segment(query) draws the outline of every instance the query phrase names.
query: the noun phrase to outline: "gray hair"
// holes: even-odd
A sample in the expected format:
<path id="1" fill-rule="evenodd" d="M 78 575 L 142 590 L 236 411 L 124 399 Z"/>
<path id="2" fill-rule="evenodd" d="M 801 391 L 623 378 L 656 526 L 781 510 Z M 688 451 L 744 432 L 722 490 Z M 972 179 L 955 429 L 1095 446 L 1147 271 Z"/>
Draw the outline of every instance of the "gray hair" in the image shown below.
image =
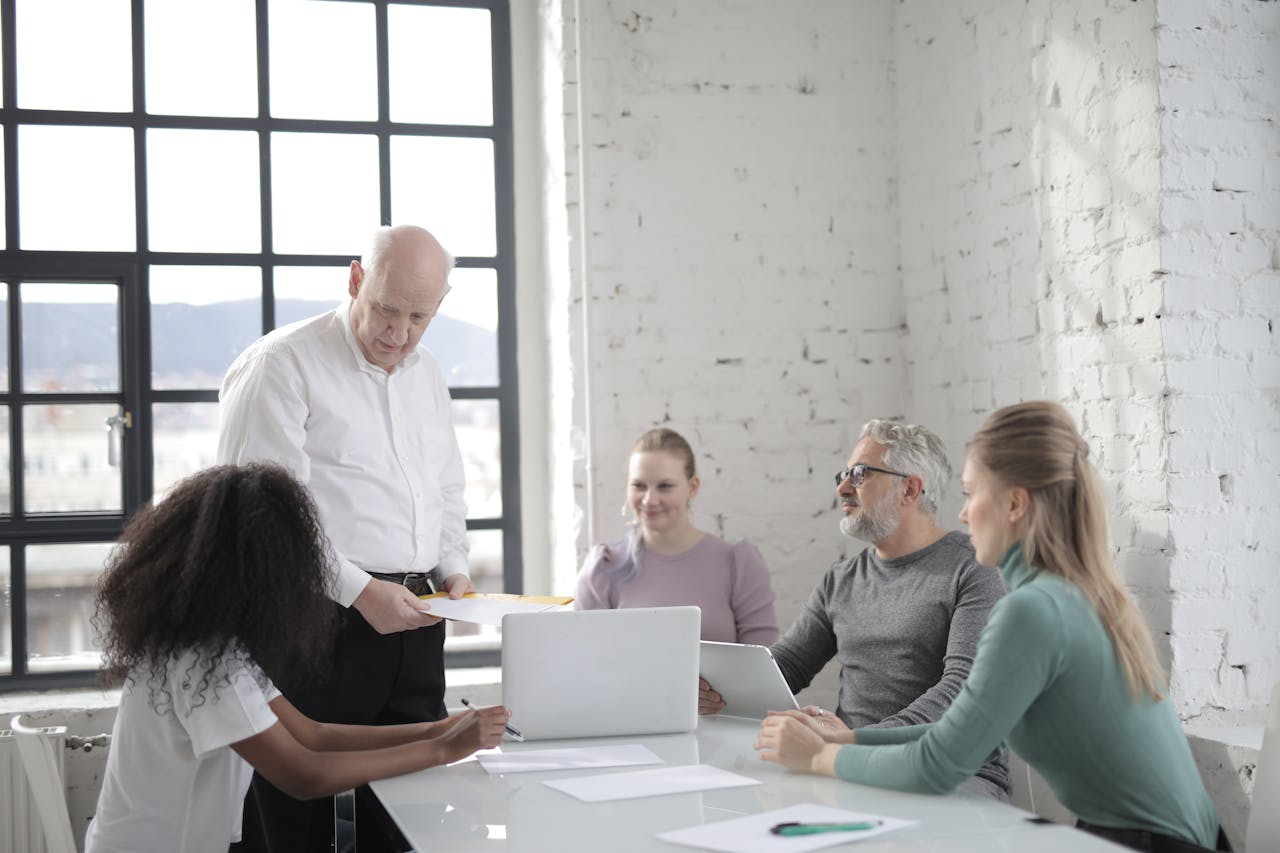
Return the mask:
<path id="1" fill-rule="evenodd" d="M 882 461 L 886 467 L 921 478 L 924 484 L 919 508 L 933 515 L 951 480 L 952 470 L 944 444 L 938 436 L 923 426 L 884 419 L 872 419 L 863 426 L 860 438 L 869 438 L 884 447 Z"/>
<path id="2" fill-rule="evenodd" d="M 382 257 L 391 244 L 394 230 L 393 226 L 381 226 L 373 232 L 367 251 L 362 255 L 360 262 L 361 268 L 368 274 L 372 273 L 382 261 Z M 447 281 L 449 275 L 455 267 L 456 257 L 441 245 L 445 258 L 445 277 Z"/>

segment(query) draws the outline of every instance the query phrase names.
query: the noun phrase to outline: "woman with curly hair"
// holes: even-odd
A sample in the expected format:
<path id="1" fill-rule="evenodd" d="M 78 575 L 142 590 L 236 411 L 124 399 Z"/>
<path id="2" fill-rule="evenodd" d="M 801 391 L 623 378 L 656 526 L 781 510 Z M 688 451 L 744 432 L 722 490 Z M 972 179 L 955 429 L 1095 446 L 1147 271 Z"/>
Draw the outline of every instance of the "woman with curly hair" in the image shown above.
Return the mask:
<path id="1" fill-rule="evenodd" d="M 970 674 L 959 695 L 936 723 L 890 729 L 824 730 L 798 711 L 772 715 L 763 723 L 756 746 L 764 758 L 797 770 L 829 775 L 864 784 L 923 793 L 946 793 L 974 772 L 1004 740 L 1042 774 L 1061 802 L 1077 815 L 1080 828 L 1133 849 L 1169 853 L 1229 848 L 1171 702 L 1164 695 L 1164 680 L 1148 628 L 1117 573 L 1107 541 L 1105 503 L 1083 439 L 1063 407 L 1047 402 L 1026 402 L 995 411 L 970 442 L 962 480 L 966 499 L 959 519 L 968 526 L 979 563 L 997 565 L 1011 591 L 991 609 Z"/>
<path id="2" fill-rule="evenodd" d="M 299 713 L 272 683 L 319 677 L 334 630 L 330 598 L 331 558 L 307 490 L 282 468 L 270 465 L 212 467 L 181 482 L 159 503 L 141 510 L 125 529 L 98 585 L 96 623 L 104 635 L 105 671 L 109 679 L 123 679 L 124 688 L 98 808 L 86 836 L 86 852 L 143 850 L 224 852 L 239 836 L 242 805 L 253 769 L 299 800 L 328 795 L 379 779 L 453 761 L 499 742 L 509 714 L 501 707 L 470 710 L 437 722 L 391 726 L 354 726 L 318 723 Z"/>

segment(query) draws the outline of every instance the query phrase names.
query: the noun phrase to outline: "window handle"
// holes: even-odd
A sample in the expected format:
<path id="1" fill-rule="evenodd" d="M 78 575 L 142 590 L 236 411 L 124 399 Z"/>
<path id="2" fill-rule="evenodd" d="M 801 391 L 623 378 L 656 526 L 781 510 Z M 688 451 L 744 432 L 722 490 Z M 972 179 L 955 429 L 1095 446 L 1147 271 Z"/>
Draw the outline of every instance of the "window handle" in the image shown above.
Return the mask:
<path id="1" fill-rule="evenodd" d="M 105 418 L 105 423 L 107 434 L 107 462 L 110 467 L 119 467 L 119 440 L 116 430 L 132 428 L 132 416 L 130 412 L 125 411 L 120 414 Z"/>

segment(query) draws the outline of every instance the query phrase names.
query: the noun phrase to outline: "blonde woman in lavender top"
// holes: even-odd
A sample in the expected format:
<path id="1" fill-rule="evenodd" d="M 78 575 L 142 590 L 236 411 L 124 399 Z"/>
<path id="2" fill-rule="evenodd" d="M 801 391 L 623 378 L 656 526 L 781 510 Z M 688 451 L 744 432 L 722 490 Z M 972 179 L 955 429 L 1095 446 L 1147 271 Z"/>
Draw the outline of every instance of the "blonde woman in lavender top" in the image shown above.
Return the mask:
<path id="1" fill-rule="evenodd" d="M 574 607 L 581 610 L 686 605 L 698 605 L 702 612 L 702 640 L 772 645 L 778 637 L 770 575 L 757 548 L 744 540 L 734 545 L 693 526 L 689 514 L 700 484 L 691 447 L 685 439 L 673 430 L 658 427 L 643 434 L 631 448 L 626 506 L 635 519 L 630 536 L 621 542 L 593 547 L 579 576 Z"/>

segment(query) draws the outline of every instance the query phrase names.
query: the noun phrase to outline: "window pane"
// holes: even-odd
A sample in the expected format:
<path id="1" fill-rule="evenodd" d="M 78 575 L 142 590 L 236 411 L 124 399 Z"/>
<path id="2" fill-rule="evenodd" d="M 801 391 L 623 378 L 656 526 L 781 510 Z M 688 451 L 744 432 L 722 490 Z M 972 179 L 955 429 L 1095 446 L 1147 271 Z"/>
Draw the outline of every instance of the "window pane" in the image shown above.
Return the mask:
<path id="1" fill-rule="evenodd" d="M 11 645 L 12 629 L 11 625 L 12 615 L 12 596 L 10 582 L 10 547 L 0 547 L 0 673 L 7 674 L 12 672 L 12 650 Z"/>
<path id="2" fill-rule="evenodd" d="M 94 610 L 95 585 L 112 547 L 111 543 L 85 543 L 81 544 L 29 545 L 26 549 L 28 667 L 31 672 L 42 672 L 93 669 L 100 667 L 101 657 L 91 620 Z"/>
<path id="3" fill-rule="evenodd" d="M 0 393 L 9 391 L 8 334 L 9 319 L 8 314 L 9 309 L 8 298 L 8 283 L 0 280 Z"/>
<path id="4" fill-rule="evenodd" d="M 152 387 L 159 389 L 218 388 L 226 370 L 237 355 L 261 335 L 262 321 L 260 267 L 152 266 L 150 270 L 152 361 Z"/>
<path id="5" fill-rule="evenodd" d="M 503 592 L 503 553 L 502 532 L 498 530 L 468 530 L 470 548 L 469 563 L 470 576 L 477 592 Z M 496 626 L 457 621 L 448 621 L 446 637 L 462 637 L 490 639 L 500 637 L 500 628 Z M 467 641 L 452 645 L 465 647 Z"/>
<path id="6" fill-rule="evenodd" d="M 24 450 L 24 477 L 26 510 L 31 513 L 76 512 L 120 512 L 122 505 L 121 469 L 109 464 L 109 440 L 119 440 L 106 430 L 107 418 L 118 415 L 119 407 L 113 404 L 51 404 L 26 406 L 23 410 Z"/>
<path id="7" fill-rule="evenodd" d="M 279 327 L 327 312 L 343 302 L 347 296 L 348 267 L 275 267 L 274 273 L 275 322 Z"/>
<path id="8" fill-rule="evenodd" d="M 451 289 L 441 306 L 440 312 L 431 322 L 423 338 L 423 342 L 439 362 L 450 386 L 492 386 L 498 384 L 496 271 L 489 269 L 455 268 L 449 277 Z"/>
<path id="9" fill-rule="evenodd" d="M 10 410 L 8 406 L 0 406 L 0 515 L 12 515 L 11 485 L 12 481 L 11 471 L 10 436 L 9 424 Z"/>
<path id="10" fill-rule="evenodd" d="M 390 119 L 397 122 L 479 125 L 492 125 L 492 70 L 490 16 L 489 10 L 399 5 L 388 6 L 388 47 L 390 87 Z"/>
<path id="11" fill-rule="evenodd" d="M 469 518 L 496 518 L 502 515 L 501 485 L 502 479 L 500 447 L 498 400 L 456 400 L 452 403 L 455 430 L 463 459 L 466 481 L 464 496 Z"/>
<path id="12" fill-rule="evenodd" d="M 374 136 L 300 133 L 273 133 L 272 138 L 272 188 L 274 249 L 279 254 L 360 254 L 379 222 L 378 140 Z"/>
<path id="13" fill-rule="evenodd" d="M 27 283 L 20 284 L 21 319 L 22 323 L 23 389 L 28 392 L 107 392 L 119 390 L 120 349 L 118 332 L 119 314 L 119 287 L 114 284 L 92 283 Z"/>
<path id="14" fill-rule="evenodd" d="M 186 0 L 145 0 L 146 111 L 152 114 L 228 116 L 257 116 L 257 111 L 256 20 L 253 0 L 220 0 L 197 3 Z"/>
<path id="15" fill-rule="evenodd" d="M 9 183 L 5 165 L 5 148 L 4 137 L 0 134 L 0 178 L 4 178 L 3 185 L 0 189 L 0 249 L 7 249 L 7 194 Z"/>
<path id="16" fill-rule="evenodd" d="M 273 117 L 326 119 L 375 120 L 377 116 L 377 90 L 375 56 L 375 18 L 372 4 L 315 2 L 311 0 L 271 0 L 269 14 L 270 112 Z"/>
<path id="17" fill-rule="evenodd" d="M 21 249 L 38 250 L 104 251 L 134 251 L 136 243 L 133 131 L 127 128 L 101 127 L 22 126 L 18 127 L 19 192 L 19 220 Z"/>
<path id="18" fill-rule="evenodd" d="M 148 236 L 150 249 L 157 251 L 228 252 L 259 252 L 261 247 L 261 204 L 258 133 L 249 131 L 151 129 L 147 131 L 148 175 Z"/>
<path id="19" fill-rule="evenodd" d="M 129 0 L 18 0 L 16 11 L 17 61 L 17 100 L 19 108 L 126 112 L 132 109 L 132 32 Z"/>
<path id="20" fill-rule="evenodd" d="M 217 403 L 179 403 L 175 404 L 155 404 L 152 409 L 154 433 L 153 480 L 154 495 L 161 495 L 181 479 L 216 464 L 218 413 Z"/>
<path id="21" fill-rule="evenodd" d="M 392 136 L 391 141 L 392 221 L 398 224 L 417 224 L 433 232 L 447 249 L 456 255 L 493 256 L 496 251 L 494 160 L 492 141 L 485 139 Z"/>

